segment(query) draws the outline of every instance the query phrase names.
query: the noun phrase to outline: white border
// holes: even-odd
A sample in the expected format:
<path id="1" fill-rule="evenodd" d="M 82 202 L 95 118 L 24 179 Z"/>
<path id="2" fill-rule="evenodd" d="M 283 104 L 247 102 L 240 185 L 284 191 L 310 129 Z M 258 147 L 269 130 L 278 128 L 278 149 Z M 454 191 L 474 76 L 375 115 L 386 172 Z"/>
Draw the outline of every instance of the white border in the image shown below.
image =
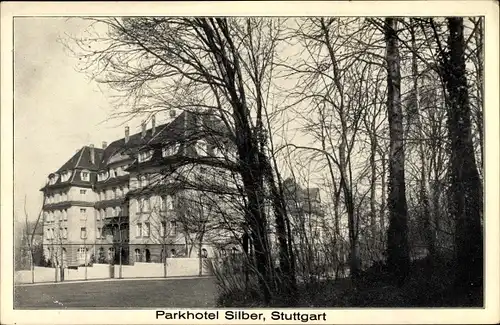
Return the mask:
<path id="1" fill-rule="evenodd" d="M 13 168 L 12 145 L 12 90 L 12 22 L 13 16 L 134 15 L 207 15 L 232 16 L 243 15 L 272 16 L 355 16 L 413 15 L 418 16 L 486 15 L 485 26 L 485 111 L 486 173 L 485 248 L 486 264 L 485 309 L 328 309 L 302 310 L 308 312 L 327 312 L 327 322 L 348 324 L 429 323 L 495 323 L 500 321 L 499 302 L 500 255 L 499 244 L 499 139 L 499 10 L 497 0 L 485 1 L 386 1 L 318 2 L 314 1 L 294 2 L 177 2 L 173 3 L 145 2 L 81 2 L 37 3 L 31 2 L 1 3 L 1 178 L 1 293 L 0 324 L 90 324 L 94 323 L 127 324 L 164 323 L 168 321 L 155 319 L 154 307 L 150 310 L 115 310 L 41 311 L 13 310 L 13 276 L 12 257 L 13 251 L 12 206 L 13 202 L 12 183 Z M 200 321 L 186 320 L 175 323 L 196 324 Z M 260 323 L 255 321 L 233 321 L 231 323 Z M 224 323 L 224 318 L 210 322 L 216 324 Z M 262 312 L 271 313 L 272 309 L 263 309 Z M 285 323 L 270 320 L 266 323 Z"/>

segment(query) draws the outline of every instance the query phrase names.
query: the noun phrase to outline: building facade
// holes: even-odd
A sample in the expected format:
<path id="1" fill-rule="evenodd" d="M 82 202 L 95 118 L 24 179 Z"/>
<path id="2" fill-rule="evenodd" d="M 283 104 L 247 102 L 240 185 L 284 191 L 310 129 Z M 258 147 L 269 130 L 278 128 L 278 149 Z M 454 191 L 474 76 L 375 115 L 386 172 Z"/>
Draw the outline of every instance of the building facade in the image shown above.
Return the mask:
<path id="1" fill-rule="evenodd" d="M 216 209 L 200 200 L 219 201 L 216 196 L 227 194 L 231 188 L 228 180 L 235 177 L 224 165 L 234 157 L 222 133 L 218 135 L 214 130 L 221 130 L 213 116 L 183 112 L 178 115 L 171 113 L 168 123 L 157 125 L 153 115 L 149 129 L 144 121 L 140 132 L 132 135 L 126 126 L 124 137 L 108 144 L 104 141 L 102 147 L 84 146 L 60 168 L 48 176 L 48 182 L 41 190 L 44 195 L 43 213 L 44 255 L 57 265 L 78 266 L 95 262 L 131 264 L 138 262 L 160 262 L 166 257 L 191 256 L 199 254 L 206 256 L 214 254 L 214 242 L 219 242 L 221 246 L 232 241 L 222 227 L 214 222 L 222 212 L 219 204 Z M 211 187 L 211 191 L 205 191 L 203 187 Z M 199 164 L 200 159 L 205 161 L 204 165 Z M 200 193 L 213 193 L 208 196 Z"/>

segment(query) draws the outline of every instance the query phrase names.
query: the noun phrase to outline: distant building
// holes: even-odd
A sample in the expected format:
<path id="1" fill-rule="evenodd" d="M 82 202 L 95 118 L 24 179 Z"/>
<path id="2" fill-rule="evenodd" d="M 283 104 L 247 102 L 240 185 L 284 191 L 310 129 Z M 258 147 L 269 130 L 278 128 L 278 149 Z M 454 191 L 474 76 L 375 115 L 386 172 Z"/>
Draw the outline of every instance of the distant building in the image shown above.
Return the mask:
<path id="1" fill-rule="evenodd" d="M 163 256 L 173 257 L 185 256 L 198 250 L 187 249 L 185 232 L 177 220 L 184 209 L 180 197 L 196 190 L 185 185 L 201 180 L 226 187 L 227 170 L 215 167 L 205 167 L 195 164 L 185 165 L 186 160 L 202 157 L 215 160 L 224 155 L 224 159 L 232 155 L 225 142 L 206 138 L 206 132 L 199 132 L 207 128 L 220 129 L 215 119 L 209 116 L 184 112 L 178 115 L 171 111 L 170 122 L 156 126 L 154 115 L 149 129 L 143 121 L 141 132 L 132 135 L 126 126 L 124 137 L 110 143 L 103 142 L 102 148 L 96 148 L 92 145 L 83 147 L 60 168 L 49 175 L 47 184 L 41 189 L 45 197 L 43 209 L 44 252 L 46 257 L 66 265 L 83 265 L 92 261 L 102 262 L 127 263 L 161 261 Z M 213 254 L 213 248 L 208 244 L 203 247 L 203 255 Z M 183 166 L 178 165 L 179 160 L 184 160 Z"/>
<path id="2" fill-rule="evenodd" d="M 324 234 L 324 226 L 323 222 L 324 212 L 321 206 L 321 200 L 318 188 L 302 188 L 291 178 L 283 180 L 283 190 L 288 212 L 292 223 L 291 228 L 292 233 L 295 240 L 304 240 L 304 238 L 300 238 L 300 234 L 316 241 L 322 241 Z"/>

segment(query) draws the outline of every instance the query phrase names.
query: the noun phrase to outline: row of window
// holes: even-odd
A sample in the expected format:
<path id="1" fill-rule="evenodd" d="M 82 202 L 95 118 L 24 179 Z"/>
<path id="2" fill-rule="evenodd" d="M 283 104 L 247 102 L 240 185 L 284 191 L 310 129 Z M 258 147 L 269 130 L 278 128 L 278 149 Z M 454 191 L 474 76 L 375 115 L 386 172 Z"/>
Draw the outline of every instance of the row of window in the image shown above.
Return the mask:
<path id="1" fill-rule="evenodd" d="M 67 213 L 67 209 L 65 209 L 61 210 L 49 211 L 44 212 L 44 219 L 46 223 L 53 223 L 57 220 L 62 221 L 67 221 L 68 219 Z"/>
<path id="2" fill-rule="evenodd" d="M 152 176 L 149 174 L 143 174 L 137 176 L 137 184 L 138 188 L 141 188 L 146 187 L 151 184 L 151 185 L 155 185 L 153 181 Z"/>
<path id="3" fill-rule="evenodd" d="M 46 203 L 50 204 L 68 201 L 68 193 L 67 191 L 65 192 L 60 192 L 53 194 L 48 194 L 46 197 Z M 80 200 L 85 201 L 87 190 L 85 189 L 80 189 L 79 194 L 80 192 Z"/>
<path id="4" fill-rule="evenodd" d="M 103 209 L 99 209 L 96 218 L 98 221 L 103 220 L 107 217 L 115 217 L 120 216 L 122 209 L 119 207 L 109 207 L 111 208 Z"/>
<path id="5" fill-rule="evenodd" d="M 66 227 L 62 228 L 61 226 L 58 233 L 55 232 L 56 228 L 47 228 L 46 231 L 46 238 L 47 240 L 60 239 L 67 239 L 68 231 Z"/>
<path id="6" fill-rule="evenodd" d="M 128 169 L 128 165 L 124 165 L 126 166 L 119 166 L 115 168 L 110 168 L 109 171 L 105 171 L 98 173 L 97 178 L 98 181 L 104 181 L 108 179 L 123 176 L 129 174 L 125 171 L 127 167 Z"/>
<path id="7" fill-rule="evenodd" d="M 69 180 L 72 174 L 72 172 L 73 171 L 69 170 L 61 173 L 61 175 L 57 174 L 58 173 L 52 174 L 49 178 L 49 185 L 52 185 L 56 183 L 59 178 L 60 175 L 61 179 L 61 182 L 65 182 Z"/>
<path id="8" fill-rule="evenodd" d="M 160 227 L 159 234 L 161 237 L 174 236 L 178 235 L 177 234 L 177 222 L 175 221 L 170 221 L 169 227 L 167 227 L 167 222 L 164 221 L 160 223 Z M 151 235 L 151 226 L 150 222 L 143 222 L 145 223 L 138 222 L 136 225 L 136 237 L 150 237 Z"/>
<path id="9" fill-rule="evenodd" d="M 97 191 L 98 200 L 102 201 L 107 200 L 116 199 L 120 198 L 124 196 L 128 193 L 129 189 L 128 185 L 124 185 L 126 186 L 114 187 L 110 189 L 99 191 Z"/>
<path id="10" fill-rule="evenodd" d="M 60 192 L 58 193 L 46 195 L 46 203 L 50 204 L 67 201 L 68 199 L 68 197 L 67 192 Z"/>
<path id="11" fill-rule="evenodd" d="M 212 155 L 216 157 L 222 156 L 222 151 L 218 147 L 214 146 L 209 146 L 206 141 L 201 140 L 196 143 L 195 148 L 197 154 L 201 156 Z M 162 148 L 162 157 L 167 157 L 175 155 L 179 150 L 179 144 L 174 144 Z M 143 151 L 138 154 L 138 160 L 140 163 L 145 162 L 151 159 L 155 150 L 146 150 L 148 151 Z"/>
<path id="12" fill-rule="evenodd" d="M 137 200 L 137 213 L 141 213 L 153 211 L 169 211 L 174 209 L 174 199 L 172 195 L 167 195 L 163 197 L 162 196 L 158 196 L 144 197 Z"/>

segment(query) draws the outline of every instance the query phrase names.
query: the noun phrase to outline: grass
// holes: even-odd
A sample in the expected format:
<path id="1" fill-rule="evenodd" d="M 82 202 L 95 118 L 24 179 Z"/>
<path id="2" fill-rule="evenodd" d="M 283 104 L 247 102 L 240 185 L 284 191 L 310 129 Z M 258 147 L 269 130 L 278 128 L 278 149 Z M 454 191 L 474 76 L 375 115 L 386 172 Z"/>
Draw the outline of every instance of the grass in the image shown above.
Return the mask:
<path id="1" fill-rule="evenodd" d="M 157 307 L 168 308 L 177 308 L 181 307 L 202 308 L 216 307 L 216 300 L 217 295 L 216 288 L 212 278 L 202 278 L 198 279 L 152 280 L 134 280 L 95 282 L 85 282 L 19 286 L 15 287 L 14 294 L 14 309 L 61 309 L 94 308 L 102 309 L 113 308 L 153 308 Z"/>

